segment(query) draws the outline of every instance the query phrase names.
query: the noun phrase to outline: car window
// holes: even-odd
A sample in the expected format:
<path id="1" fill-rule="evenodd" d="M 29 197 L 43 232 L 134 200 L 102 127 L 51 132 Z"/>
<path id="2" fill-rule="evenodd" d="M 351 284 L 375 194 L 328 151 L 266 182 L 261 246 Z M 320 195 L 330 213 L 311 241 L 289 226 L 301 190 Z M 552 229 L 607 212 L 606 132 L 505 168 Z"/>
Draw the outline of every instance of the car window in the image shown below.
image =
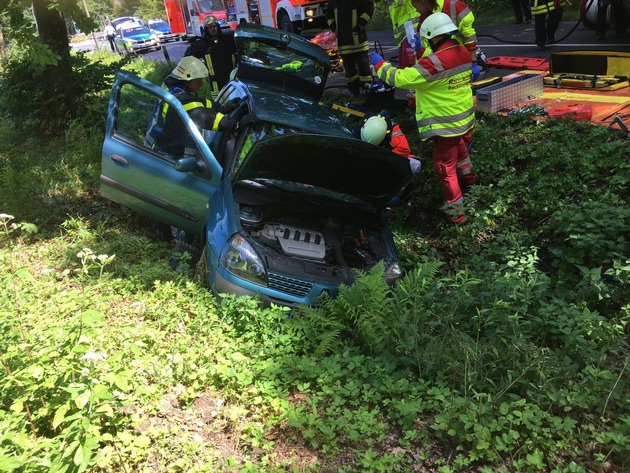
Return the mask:
<path id="1" fill-rule="evenodd" d="M 115 133 L 118 139 L 122 139 L 150 152 L 158 158 L 164 159 L 170 162 L 175 162 L 175 158 L 169 152 L 162 150 L 153 143 L 150 137 L 149 129 L 156 118 L 156 114 L 161 112 L 161 102 L 155 95 L 129 84 L 124 84 L 121 88 L 115 125 Z M 185 156 L 195 157 L 199 154 L 194 146 L 187 143 L 185 150 Z M 185 125 L 178 115 L 174 126 L 184 131 Z"/>
<path id="2" fill-rule="evenodd" d="M 149 33 L 147 29 L 143 27 L 139 26 L 138 27 L 126 28 L 122 30 L 122 36 L 124 37 L 135 36 L 133 35 L 144 34 Z"/>
<path id="3" fill-rule="evenodd" d="M 289 48 L 280 48 L 274 45 L 265 43 L 260 41 L 244 41 L 238 45 L 242 52 L 238 62 L 251 66 L 259 68 L 262 70 L 271 70 L 293 76 L 307 81 L 313 83 L 317 83 L 317 78 L 323 76 L 325 71 L 324 64 L 307 58 L 303 54 Z"/>
<path id="4" fill-rule="evenodd" d="M 199 6 L 199 11 L 202 13 L 208 13 L 223 10 L 226 8 L 221 0 L 202 0 L 198 2 Z"/>

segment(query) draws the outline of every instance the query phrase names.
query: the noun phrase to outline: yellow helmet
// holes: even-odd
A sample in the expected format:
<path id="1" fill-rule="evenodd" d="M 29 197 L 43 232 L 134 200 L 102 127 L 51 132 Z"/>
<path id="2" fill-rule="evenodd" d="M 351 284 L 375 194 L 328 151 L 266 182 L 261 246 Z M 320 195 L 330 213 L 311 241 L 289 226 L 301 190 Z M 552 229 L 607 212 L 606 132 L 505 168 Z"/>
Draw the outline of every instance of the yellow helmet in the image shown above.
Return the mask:
<path id="1" fill-rule="evenodd" d="M 191 56 L 184 56 L 179 62 L 175 68 L 171 73 L 170 76 L 181 80 L 189 81 L 195 79 L 204 79 L 208 78 L 208 70 L 205 64 L 198 58 Z"/>
<path id="2" fill-rule="evenodd" d="M 369 117 L 362 126 L 360 136 L 363 141 L 376 145 L 380 145 L 386 137 L 388 129 L 388 126 L 385 118 L 379 115 Z"/>
<path id="3" fill-rule="evenodd" d="M 218 25 L 218 21 L 216 17 L 212 15 L 209 15 L 205 17 L 203 21 L 203 26 L 204 28 L 209 26 L 212 25 Z"/>

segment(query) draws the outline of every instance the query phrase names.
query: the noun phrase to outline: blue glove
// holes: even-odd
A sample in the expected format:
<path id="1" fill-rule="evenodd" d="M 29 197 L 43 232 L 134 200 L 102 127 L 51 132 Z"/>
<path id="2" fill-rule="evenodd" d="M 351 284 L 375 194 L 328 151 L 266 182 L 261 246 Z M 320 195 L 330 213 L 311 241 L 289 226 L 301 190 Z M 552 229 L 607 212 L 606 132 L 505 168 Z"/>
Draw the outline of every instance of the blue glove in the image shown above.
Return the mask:
<path id="1" fill-rule="evenodd" d="M 408 44 L 412 47 L 416 53 L 419 52 L 422 47 L 421 41 L 420 37 L 416 34 L 415 34 L 412 42 Z"/>
<path id="2" fill-rule="evenodd" d="M 479 66 L 477 62 L 472 62 L 472 80 L 473 82 L 476 81 L 480 74 L 480 70 Z"/>
<path id="3" fill-rule="evenodd" d="M 373 66 L 375 66 L 380 63 L 384 60 L 382 56 L 379 55 L 375 52 L 371 52 L 370 55 L 370 64 Z"/>

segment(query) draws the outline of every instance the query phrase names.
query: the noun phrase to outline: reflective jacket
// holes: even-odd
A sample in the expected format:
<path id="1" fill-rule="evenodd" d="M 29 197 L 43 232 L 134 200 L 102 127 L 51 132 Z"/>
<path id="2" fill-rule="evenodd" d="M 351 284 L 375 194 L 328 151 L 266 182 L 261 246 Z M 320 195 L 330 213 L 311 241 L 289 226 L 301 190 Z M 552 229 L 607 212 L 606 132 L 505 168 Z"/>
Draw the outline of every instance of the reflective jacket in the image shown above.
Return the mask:
<path id="1" fill-rule="evenodd" d="M 378 77 L 389 85 L 405 89 L 416 89 L 416 120 L 420 138 L 424 141 L 436 136 L 450 137 L 463 135 L 473 128 L 475 121 L 473 97 L 470 85 L 471 68 L 470 55 L 467 49 L 453 39 L 449 39 L 439 46 L 438 50 L 427 57 L 421 59 L 415 66 L 399 69 L 386 62 L 377 71 Z"/>
<path id="2" fill-rule="evenodd" d="M 209 71 L 209 81 L 212 94 L 214 98 L 225 84 L 229 82 L 231 72 L 236 65 L 236 47 L 233 32 L 223 32 L 219 26 L 217 36 L 214 40 L 205 33 L 202 38 L 197 40 L 190 45 L 185 52 L 183 56 L 194 56 L 204 61 Z"/>
<path id="3" fill-rule="evenodd" d="M 531 8 L 531 15 L 538 15 L 550 12 L 551 11 L 559 9 L 566 5 L 565 0 L 533 0 Z"/>
<path id="4" fill-rule="evenodd" d="M 336 33 L 337 39 L 337 48 L 340 55 L 367 52 L 369 48 L 365 26 L 370 20 L 374 11 L 374 5 L 372 0 L 329 0 L 326 14 L 327 22 L 332 31 Z"/>
<path id="5" fill-rule="evenodd" d="M 463 36 L 457 38 L 459 42 L 465 46 L 468 51 L 476 51 L 477 45 L 477 38 L 476 31 L 473 26 L 474 20 L 474 15 L 466 3 L 460 0 L 437 0 L 438 8 L 435 12 L 442 12 L 448 15 Z M 431 52 L 427 42 L 423 39 L 422 43 L 425 49 L 420 55 L 420 57 L 427 57 Z M 419 32 L 420 27 L 428 15 L 420 15 L 417 30 Z M 469 63 L 470 61 L 470 52 L 469 54 Z"/>
<path id="6" fill-rule="evenodd" d="M 404 26 L 404 22 L 411 21 L 415 31 L 417 30 L 419 19 L 419 13 L 411 4 L 409 0 L 375 0 L 375 7 L 382 11 L 388 12 L 392 22 L 394 37 L 399 47 L 401 46 L 404 40 L 406 40 L 406 32 Z"/>
<path id="7" fill-rule="evenodd" d="M 175 158 L 180 158 L 185 155 L 195 155 L 195 144 L 186 127 L 176 111 L 170 108 L 168 102 L 157 101 L 145 139 L 145 146 L 162 151 L 171 155 Z M 219 107 L 209 100 L 200 98 L 186 91 L 184 82 L 167 76 L 163 85 L 180 101 L 198 128 L 215 131 L 219 131 L 219 124 L 224 116 Z"/>

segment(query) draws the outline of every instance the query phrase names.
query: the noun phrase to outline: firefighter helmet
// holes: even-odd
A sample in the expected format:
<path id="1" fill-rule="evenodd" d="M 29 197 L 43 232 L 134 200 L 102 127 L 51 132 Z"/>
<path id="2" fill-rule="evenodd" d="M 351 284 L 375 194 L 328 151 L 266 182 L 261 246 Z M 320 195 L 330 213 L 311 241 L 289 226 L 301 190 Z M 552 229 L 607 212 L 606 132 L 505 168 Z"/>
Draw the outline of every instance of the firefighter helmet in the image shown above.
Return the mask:
<path id="1" fill-rule="evenodd" d="M 420 28 L 420 36 L 428 40 L 441 35 L 460 35 L 460 32 L 451 19 L 447 14 L 440 12 L 429 15 L 426 19 L 425 19 Z"/>
<path id="2" fill-rule="evenodd" d="M 190 81 L 194 79 L 204 79 L 208 77 L 208 70 L 204 63 L 198 58 L 191 56 L 184 56 L 179 62 L 175 68 L 171 73 L 170 76 L 181 80 Z"/>
<path id="3" fill-rule="evenodd" d="M 218 21 L 216 17 L 212 15 L 209 15 L 205 17 L 203 21 L 203 27 L 205 28 L 209 26 L 217 25 L 218 27 Z"/>
<path id="4" fill-rule="evenodd" d="M 379 115 L 371 117 L 365 121 L 361 129 L 360 136 L 363 141 L 376 145 L 380 145 L 386 137 L 388 129 L 388 126 L 385 118 Z"/>

